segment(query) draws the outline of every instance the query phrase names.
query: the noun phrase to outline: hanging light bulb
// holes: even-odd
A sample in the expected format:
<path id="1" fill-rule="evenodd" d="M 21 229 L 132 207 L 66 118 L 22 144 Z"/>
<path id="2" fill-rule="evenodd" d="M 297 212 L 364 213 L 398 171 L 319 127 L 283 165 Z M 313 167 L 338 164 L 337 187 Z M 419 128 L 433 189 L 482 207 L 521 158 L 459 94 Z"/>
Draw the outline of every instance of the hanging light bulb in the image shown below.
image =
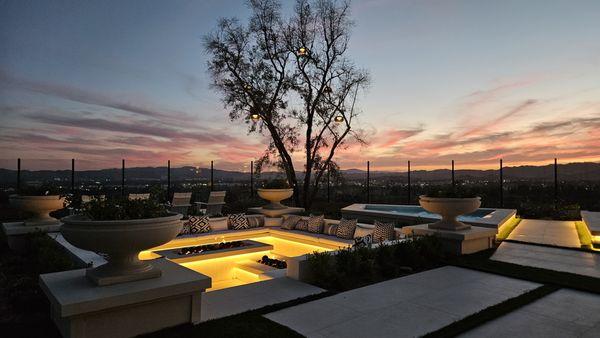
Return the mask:
<path id="1" fill-rule="evenodd" d="M 246 83 L 244 85 L 244 89 L 249 91 L 250 89 L 251 91 L 252 87 L 250 84 Z"/>
<path id="2" fill-rule="evenodd" d="M 307 48 L 303 47 L 300 47 L 298 50 L 298 56 L 305 56 L 309 53 L 308 52 Z"/>
<path id="3" fill-rule="evenodd" d="M 338 115 L 334 117 L 334 122 L 339 123 L 345 122 L 344 121 L 344 117 L 342 115 Z"/>
<path id="4" fill-rule="evenodd" d="M 333 92 L 332 88 L 328 85 L 326 85 L 323 90 L 324 93 L 329 94 Z"/>
<path id="5" fill-rule="evenodd" d="M 254 122 L 258 122 L 260 119 L 260 115 L 257 113 L 253 113 L 250 115 L 250 119 Z"/>

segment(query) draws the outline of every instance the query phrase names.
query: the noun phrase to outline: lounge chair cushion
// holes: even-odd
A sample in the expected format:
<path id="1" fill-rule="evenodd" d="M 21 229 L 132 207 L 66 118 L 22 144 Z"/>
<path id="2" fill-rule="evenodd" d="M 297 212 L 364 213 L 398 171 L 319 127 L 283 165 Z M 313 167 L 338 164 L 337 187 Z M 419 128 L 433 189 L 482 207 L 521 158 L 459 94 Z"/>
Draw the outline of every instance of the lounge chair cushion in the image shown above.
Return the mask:
<path id="1" fill-rule="evenodd" d="M 246 217 L 245 213 L 240 213 L 238 214 L 230 214 L 228 218 L 228 225 L 230 229 L 236 230 L 249 229 L 250 227 L 248 220 Z"/>
<path id="2" fill-rule="evenodd" d="M 354 234 L 357 226 L 357 220 L 355 219 L 349 220 L 342 218 L 340 221 L 336 231 L 336 237 L 344 239 L 352 239 L 354 238 Z"/>
<path id="3" fill-rule="evenodd" d="M 319 216 L 315 216 L 311 215 L 308 220 L 307 229 L 308 232 L 313 233 L 319 234 L 322 233 L 323 229 L 324 217 L 323 215 Z"/>
<path id="4" fill-rule="evenodd" d="M 374 224 L 375 226 L 373 230 L 373 241 L 376 243 L 383 242 L 389 240 L 394 240 L 396 236 L 394 224 L 392 223 L 386 223 L 375 220 Z"/>
<path id="5" fill-rule="evenodd" d="M 370 228 L 359 225 L 357 225 L 354 235 L 354 238 L 358 238 L 366 236 L 373 233 L 373 228 Z"/>
<path id="6" fill-rule="evenodd" d="M 210 232 L 211 230 L 209 223 L 209 218 L 206 216 L 190 216 L 188 221 L 189 227 L 189 234 L 203 233 Z"/>
<path id="7" fill-rule="evenodd" d="M 290 230 L 294 230 L 296 226 L 296 225 L 301 219 L 301 217 L 297 215 L 288 215 L 288 217 L 285 217 L 282 222 L 281 227 L 283 229 Z"/>

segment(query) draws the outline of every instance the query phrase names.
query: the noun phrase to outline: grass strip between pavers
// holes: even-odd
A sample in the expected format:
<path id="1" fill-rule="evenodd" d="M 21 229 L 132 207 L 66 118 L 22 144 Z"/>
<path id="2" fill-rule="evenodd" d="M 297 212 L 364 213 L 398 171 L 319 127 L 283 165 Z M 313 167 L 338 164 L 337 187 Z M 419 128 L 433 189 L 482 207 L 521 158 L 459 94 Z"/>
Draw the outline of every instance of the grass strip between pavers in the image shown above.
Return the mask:
<path id="1" fill-rule="evenodd" d="M 600 294 L 600 279 L 592 277 L 577 274 L 527 266 L 492 260 L 488 258 L 494 253 L 494 249 L 484 251 L 469 255 L 458 257 L 449 261 L 448 264 L 460 267 L 511 277 L 517 279 L 526 280 L 542 284 L 557 285 L 563 287 Z"/>
<path id="2" fill-rule="evenodd" d="M 303 336 L 289 328 L 266 318 L 262 315 L 283 309 L 334 295 L 336 292 L 326 291 L 318 294 L 300 298 L 285 302 L 266 306 L 258 309 L 247 311 L 242 313 L 203 322 L 197 325 L 185 324 L 140 336 L 145 338 L 170 337 L 241 337 L 248 338 L 255 337 L 259 338 L 270 337 L 303 337 Z"/>
<path id="3" fill-rule="evenodd" d="M 425 335 L 422 337 L 452 337 L 473 329 L 489 321 L 493 320 L 516 310 L 522 307 L 548 295 L 561 288 L 555 285 L 544 285 L 526 292 L 518 296 L 506 300 L 502 302 L 484 309 L 480 311 Z"/>

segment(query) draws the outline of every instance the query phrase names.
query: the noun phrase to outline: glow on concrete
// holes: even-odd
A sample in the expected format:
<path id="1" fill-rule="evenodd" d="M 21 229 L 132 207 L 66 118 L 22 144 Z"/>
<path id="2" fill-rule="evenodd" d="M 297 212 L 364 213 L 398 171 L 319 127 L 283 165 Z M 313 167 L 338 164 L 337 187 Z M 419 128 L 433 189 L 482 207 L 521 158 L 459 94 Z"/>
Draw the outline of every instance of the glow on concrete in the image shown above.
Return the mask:
<path id="1" fill-rule="evenodd" d="M 571 221 L 534 220 L 528 219 L 523 219 L 518 225 L 510 234 L 506 239 L 534 243 L 561 246 L 565 247 L 580 248 L 581 246 L 577 232 L 575 222 Z"/>
<path id="2" fill-rule="evenodd" d="M 539 286 L 539 284 L 461 268 L 447 266 L 440 268 L 367 286 L 264 315 L 269 319 L 286 326 L 307 337 L 380 337 L 419 336 L 440 328 L 485 308 L 521 294 Z"/>

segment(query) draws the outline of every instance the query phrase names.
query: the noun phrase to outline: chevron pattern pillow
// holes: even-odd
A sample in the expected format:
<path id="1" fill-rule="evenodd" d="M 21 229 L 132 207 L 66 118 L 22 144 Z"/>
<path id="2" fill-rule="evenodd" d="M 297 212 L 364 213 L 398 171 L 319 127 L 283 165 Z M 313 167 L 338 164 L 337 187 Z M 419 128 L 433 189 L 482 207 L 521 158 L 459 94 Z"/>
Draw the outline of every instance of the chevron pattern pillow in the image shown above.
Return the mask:
<path id="1" fill-rule="evenodd" d="M 348 220 L 343 218 L 340 221 L 338 226 L 336 230 L 336 237 L 344 239 L 352 239 L 354 238 L 354 234 L 357 226 L 357 219 Z"/>
<path id="2" fill-rule="evenodd" d="M 290 230 L 294 230 L 296 226 L 296 225 L 301 219 L 301 217 L 297 215 L 287 215 L 289 216 L 285 217 L 282 223 L 281 228 L 283 229 Z"/>
<path id="3" fill-rule="evenodd" d="M 295 230 L 304 231 L 308 231 L 308 220 L 301 219 L 296 223 Z"/>
<path id="4" fill-rule="evenodd" d="M 209 224 L 209 220 L 208 216 L 190 216 L 189 219 L 189 233 L 191 234 L 202 233 L 210 232 L 211 229 Z"/>
<path id="5" fill-rule="evenodd" d="M 246 217 L 245 213 L 240 213 L 238 214 L 230 214 L 228 217 L 228 225 L 230 229 L 237 230 L 249 229 L 250 227 L 248 220 Z"/>
<path id="6" fill-rule="evenodd" d="M 308 222 L 307 231 L 311 233 L 322 233 L 324 220 L 324 215 L 318 216 L 313 216 L 311 215 L 308 220 Z"/>
<path id="7" fill-rule="evenodd" d="M 395 228 L 393 223 L 386 223 L 375 220 L 375 227 L 373 231 L 373 242 L 378 243 L 390 240 L 395 240 L 396 236 Z"/>
<path id="8" fill-rule="evenodd" d="M 182 229 L 178 235 L 178 236 L 190 234 L 190 225 L 189 220 L 185 220 L 181 222 L 183 223 Z"/>

